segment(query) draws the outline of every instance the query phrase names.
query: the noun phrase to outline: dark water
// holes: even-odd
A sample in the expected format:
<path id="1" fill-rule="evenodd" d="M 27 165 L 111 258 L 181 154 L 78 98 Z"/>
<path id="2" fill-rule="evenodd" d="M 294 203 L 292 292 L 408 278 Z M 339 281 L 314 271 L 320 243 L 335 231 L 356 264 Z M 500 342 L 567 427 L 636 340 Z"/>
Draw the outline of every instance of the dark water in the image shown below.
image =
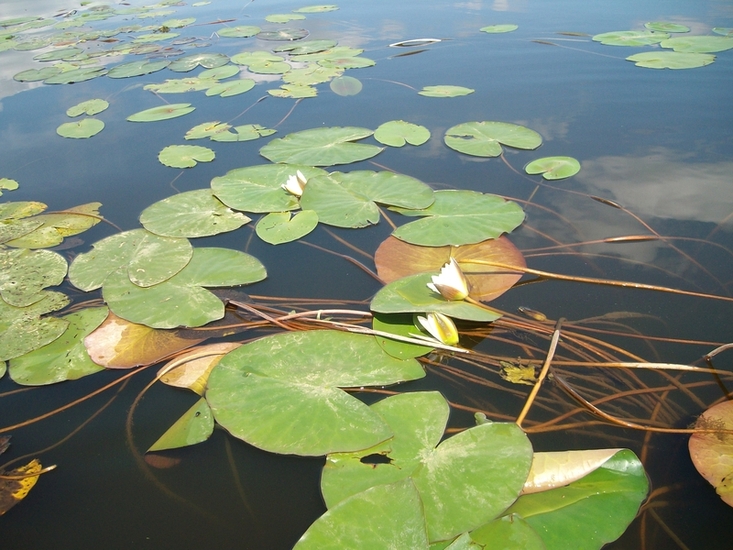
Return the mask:
<path id="1" fill-rule="evenodd" d="M 421 148 L 387 149 L 373 160 L 386 168 L 414 176 L 434 186 L 491 192 L 526 201 L 527 223 L 510 236 L 536 269 L 582 276 L 633 281 L 730 296 L 733 270 L 733 111 L 729 105 L 733 79 L 733 51 L 721 52 L 710 67 L 681 71 L 640 69 L 623 58 L 646 49 L 603 46 L 582 35 L 641 28 L 646 21 L 669 20 L 690 26 L 695 34 L 709 34 L 712 27 L 733 27 L 733 5 L 726 1 L 605 2 L 513 0 L 450 2 L 343 1 L 338 11 L 311 15 L 287 25 L 308 28 L 312 38 L 333 38 L 341 45 L 363 48 L 375 67 L 346 71 L 364 83 L 360 95 L 340 98 L 321 83 L 318 97 L 296 102 L 268 96 L 235 122 L 277 126 L 278 135 L 321 126 L 376 126 L 398 118 L 429 127 L 433 137 Z M 40 454 L 44 464 L 58 464 L 57 471 L 43 476 L 26 500 L 0 519 L 0 549 L 154 548 L 287 549 L 324 510 L 317 484 L 323 460 L 276 456 L 256 450 L 218 430 L 205 444 L 169 453 L 182 461 L 168 471 L 139 469 L 124 427 L 128 409 L 153 373 L 134 376 L 115 401 L 66 443 Z M 102 214 L 125 230 L 137 227 L 141 209 L 178 191 L 208 187 L 210 179 L 234 168 L 266 162 L 257 152 L 267 139 L 242 143 L 205 143 L 216 151 L 216 160 L 179 173 L 158 163 L 157 152 L 167 145 L 184 143 L 182 135 L 198 122 L 233 119 L 279 83 L 261 82 L 253 91 L 231 98 L 204 97 L 203 92 L 163 96 L 169 103 L 192 102 L 198 109 L 187 117 L 141 126 L 124 121 L 132 113 L 162 103 L 141 86 L 184 75 L 167 71 L 121 81 L 103 78 L 69 86 L 23 85 L 11 81 L 13 74 L 32 66 L 33 52 L 0 52 L 0 176 L 18 180 L 20 189 L 4 193 L 3 200 L 42 200 L 53 210 L 93 201 L 103 202 Z M 634 313 L 623 321 L 645 335 L 706 342 L 692 345 L 597 335 L 652 361 L 693 364 L 717 344 L 733 340 L 733 309 L 726 302 L 564 282 L 518 286 L 494 304 L 507 312 L 526 305 L 552 318 L 583 319 L 618 312 Z M 654 512 L 689 549 L 728 548 L 733 515 L 691 465 L 684 435 L 654 435 L 645 441 L 642 431 L 596 427 L 532 435 L 537 451 L 624 445 L 645 456 L 653 490 L 669 486 Z M 202 242 L 248 250 L 267 266 L 269 279 L 250 288 L 253 294 L 338 300 L 367 300 L 380 286 L 352 264 L 296 243 L 271 248 L 244 229 Z M 505 162 L 463 156 L 442 145 L 443 132 L 457 123 L 484 120 L 515 122 L 538 131 L 545 141 L 538 152 L 507 150 Z M 118 373 L 102 373 L 84 380 L 0 398 L 0 428 L 61 406 L 119 377 Z M 132 430 L 136 450 L 144 450 L 195 401 L 191 393 L 155 386 L 136 408 Z M 13 445 L 3 459 L 39 452 L 67 435 L 107 402 L 114 389 L 30 428 L 13 430 Z M 284 13 L 309 3 L 278 1 L 235 2 L 214 0 L 208 7 L 179 6 L 171 17 L 196 16 L 197 23 L 234 18 L 237 25 L 277 26 L 263 22 L 265 14 Z M 404 389 L 440 389 L 452 401 L 516 416 L 519 403 L 496 391 L 432 375 Z M 107 128 L 89 140 L 65 140 L 54 134 L 68 107 L 94 96 L 108 98 L 111 107 L 101 115 Z M 535 189 L 538 178 L 523 177 L 523 165 L 537 157 L 556 155 L 575 156 L 583 166 L 578 176 Z M 637 521 L 613 548 L 676 548 L 675 542 L 652 516 Z M 675 240 L 537 250 L 553 243 L 585 242 L 624 235 L 650 234 L 630 213 L 590 199 L 589 194 L 617 202 L 659 233 Z M 245 39 L 216 39 L 217 25 L 203 25 L 182 30 L 212 44 L 206 49 L 232 55 L 241 51 L 272 48 L 276 43 Z M 335 232 L 369 253 L 391 232 L 383 223 L 369 230 Z M 426 85 L 453 84 L 476 89 L 470 96 L 448 99 L 423 98 L 401 83 L 419 89 Z M 444 39 L 419 54 L 396 58 L 392 41 L 427 37 Z M 2 2 L 0 18 L 15 16 L 34 7 L 49 16 L 62 2 Z M 673 394 L 678 413 L 670 425 L 685 428 L 703 410 L 695 401 Z M 87 243 L 66 253 L 80 252 L 112 230 L 103 224 L 81 235 Z M 480 27 L 501 22 L 520 25 L 515 32 L 493 36 L 477 31 Z M 320 229 L 306 240 L 345 253 L 350 252 Z M 695 391 L 708 404 L 723 395 L 712 383 Z M 721 369 L 733 368 L 731 355 L 721 354 L 714 363 Z M 470 415 L 456 411 L 451 422 L 469 426 Z M 497 349 L 485 344 L 482 351 L 518 355 L 517 348 Z M 0 393 L 17 389 L 7 376 L 0 380 Z M 548 387 L 548 397 L 569 401 L 557 388 Z M 365 161 L 343 169 L 378 169 Z M 93 24 L 97 29 L 123 24 L 118 20 Z M 640 376 L 648 384 L 659 384 L 659 378 Z"/>

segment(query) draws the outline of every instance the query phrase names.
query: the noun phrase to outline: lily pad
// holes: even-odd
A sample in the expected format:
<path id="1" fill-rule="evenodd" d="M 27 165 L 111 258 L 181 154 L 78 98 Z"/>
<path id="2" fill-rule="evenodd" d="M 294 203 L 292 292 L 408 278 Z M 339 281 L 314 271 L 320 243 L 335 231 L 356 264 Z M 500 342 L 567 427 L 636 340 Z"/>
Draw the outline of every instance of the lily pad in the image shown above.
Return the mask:
<path id="1" fill-rule="evenodd" d="M 0 197 L 4 190 L 9 191 L 16 190 L 19 186 L 18 182 L 15 180 L 7 178 L 0 178 Z"/>
<path id="2" fill-rule="evenodd" d="M 656 51 L 654 52 L 643 52 L 627 57 L 626 60 L 634 62 L 639 67 L 658 69 L 686 69 L 702 67 L 713 63 L 715 59 L 715 55 L 704 53 L 686 53 L 674 51 Z"/>
<path id="3" fill-rule="evenodd" d="M 482 32 L 493 34 L 512 32 L 518 28 L 518 25 L 514 24 L 497 24 L 483 27 L 479 29 Z"/>
<path id="4" fill-rule="evenodd" d="M 23 221 L 33 222 L 39 224 L 35 228 L 6 242 L 7 245 L 19 248 L 50 248 L 60 245 L 66 237 L 76 235 L 83 232 L 99 223 L 102 219 L 98 210 L 101 204 L 96 202 L 69 208 L 60 212 L 39 215 Z"/>
<path id="5" fill-rule="evenodd" d="M 168 104 L 140 111 L 126 118 L 132 122 L 151 122 L 170 119 L 186 115 L 196 109 L 189 103 L 180 103 L 178 104 Z"/>
<path id="6" fill-rule="evenodd" d="M 231 127 L 231 125 L 217 121 L 213 121 L 200 124 L 192 128 L 185 134 L 184 138 L 187 140 L 201 139 L 214 136 L 219 133 L 227 132 Z"/>
<path id="7" fill-rule="evenodd" d="M 64 138 L 83 139 L 91 137 L 97 134 L 103 130 L 105 125 L 103 121 L 93 118 L 85 118 L 76 122 L 70 122 L 61 124 L 56 130 L 57 134 Z"/>
<path id="8" fill-rule="evenodd" d="M 476 90 L 460 86 L 450 85 L 433 85 L 431 86 L 425 86 L 418 94 L 429 97 L 456 97 L 468 95 L 474 92 Z"/>
<path id="9" fill-rule="evenodd" d="M 211 149 L 202 146 L 184 145 L 172 145 L 164 148 L 158 155 L 158 160 L 166 166 L 177 168 L 190 168 L 195 166 L 199 162 L 211 162 L 215 157 L 215 152 Z"/>
<path id="10" fill-rule="evenodd" d="M 205 90 L 219 83 L 214 79 L 203 79 L 196 77 L 190 77 L 181 79 L 167 79 L 164 83 L 156 84 L 149 84 L 144 86 L 143 89 L 152 91 L 159 94 L 164 93 L 184 93 Z"/>
<path id="11" fill-rule="evenodd" d="M 291 217 L 291 212 L 273 212 L 263 217 L 256 225 L 256 233 L 265 242 L 275 245 L 294 241 L 299 239 L 314 230 L 318 223 L 318 215 L 315 211 L 309 210 L 304 210 Z"/>
<path id="12" fill-rule="evenodd" d="M 45 67 L 38 69 L 28 69 L 20 72 L 14 75 L 13 79 L 19 82 L 33 82 L 42 81 L 54 76 L 58 75 L 62 72 L 60 67 L 54 66 L 49 67 Z"/>
<path id="13" fill-rule="evenodd" d="M 276 130 L 267 128 L 257 124 L 240 125 L 233 128 L 234 131 L 217 132 L 210 136 L 210 140 L 218 142 L 227 142 L 250 141 L 271 135 L 277 132 Z"/>
<path id="14" fill-rule="evenodd" d="M 67 271 L 67 263 L 63 256 L 55 252 L 44 250 L 8 249 L 0 249 L 0 297 L 9 305 L 22 308 L 33 304 L 46 296 L 42 289 L 62 284 Z"/>
<path id="15" fill-rule="evenodd" d="M 118 65 L 112 68 L 107 74 L 108 77 L 118 79 L 145 75 L 157 72 L 165 68 L 169 65 L 170 61 L 166 60 L 158 61 L 153 61 L 145 60 L 143 61 L 134 61 Z"/>
<path id="16" fill-rule="evenodd" d="M 158 236 L 143 229 L 136 229 L 112 235 L 94 243 L 92 251 L 80 254 L 76 257 L 69 268 L 69 278 L 73 285 L 82 290 L 90 291 L 101 287 L 109 275 L 121 268 L 125 270 L 129 279 L 138 286 L 152 286 L 169 279 L 183 269 L 190 262 L 193 252 L 192 246 L 187 239 Z"/>
<path id="17" fill-rule="evenodd" d="M 314 40 L 298 42 L 293 44 L 286 44 L 273 48 L 273 51 L 278 52 L 287 52 L 293 55 L 298 55 L 321 52 L 337 46 L 337 42 L 333 40 L 323 39 L 318 40 Z"/>
<path id="18" fill-rule="evenodd" d="M 308 6 L 292 10 L 296 13 L 320 13 L 334 11 L 339 9 L 337 5 L 314 5 L 312 6 Z"/>
<path id="19" fill-rule="evenodd" d="M 103 112 L 109 107 L 109 103 L 105 100 L 101 99 L 92 99 L 80 103 L 66 110 L 66 114 L 70 117 L 76 117 L 85 114 L 91 116 Z"/>
<path id="20" fill-rule="evenodd" d="M 552 157 L 546 157 L 534 160 L 525 166 L 525 170 L 527 174 L 542 174 L 544 179 L 549 180 L 556 180 L 568 178 L 576 174 L 580 171 L 580 164 L 575 158 L 563 156 L 556 156 Z"/>
<path id="21" fill-rule="evenodd" d="M 662 32 L 648 31 L 615 31 L 598 34 L 592 37 L 592 40 L 599 42 L 605 45 L 624 46 L 642 46 L 655 44 L 659 43 L 663 40 L 669 38 L 669 34 Z"/>
<path id="22" fill-rule="evenodd" d="M 162 33 L 152 33 L 139 35 L 133 39 L 134 43 L 143 43 L 145 44 L 153 42 L 160 42 L 178 37 L 180 33 L 170 32 L 166 32 Z"/>
<path id="23" fill-rule="evenodd" d="M 209 69 L 223 66 L 229 62 L 229 57 L 221 53 L 196 53 L 179 58 L 169 64 L 168 69 L 175 72 L 188 72 L 199 66 Z"/>
<path id="24" fill-rule="evenodd" d="M 243 344 L 236 342 L 220 342 L 196 347 L 178 355 L 161 368 L 158 373 L 161 382 L 171 386 L 189 389 L 199 395 L 203 397 L 210 372 L 225 354 Z"/>
<path id="25" fill-rule="evenodd" d="M 505 292 L 521 279 L 523 273 L 519 270 L 513 273 L 478 262 L 492 262 L 515 266 L 521 268 L 526 266 L 523 255 L 505 236 L 476 243 L 455 247 L 447 246 L 435 247 L 419 246 L 408 243 L 391 236 L 381 243 L 376 252 L 374 259 L 379 277 L 387 283 L 418 273 L 437 273 L 451 258 L 455 259 L 468 281 L 472 298 L 483 301 L 493 300 Z"/>
<path id="26" fill-rule="evenodd" d="M 537 149 L 542 143 L 542 137 L 536 132 L 526 127 L 510 123 L 490 121 L 461 123 L 446 130 L 444 140 L 447 146 L 459 152 L 473 156 L 486 157 L 496 157 L 502 154 L 502 145 L 527 150 Z"/>
<path id="27" fill-rule="evenodd" d="M 217 33 L 220 37 L 241 38 L 245 38 L 253 36 L 260 32 L 261 28 L 257 26 L 249 25 L 242 25 L 240 26 L 230 27 L 226 27 L 217 31 Z"/>
<path id="28" fill-rule="evenodd" d="M 278 30 L 264 30 L 258 33 L 256 37 L 261 40 L 272 41 L 290 41 L 299 40 L 308 36 L 310 32 L 305 29 L 291 28 L 286 28 Z"/>
<path id="29" fill-rule="evenodd" d="M 224 303 L 212 293 L 202 287 L 224 287 L 244 285 L 259 281 L 266 277 L 266 270 L 257 259 L 249 255 L 235 250 L 220 248 L 196 248 L 188 264 L 178 273 L 161 283 L 143 288 L 130 281 L 126 267 L 121 267 L 104 279 L 103 296 L 112 311 L 117 315 L 130 321 L 155 328 L 198 327 L 223 317 L 225 312 Z M 149 306 L 156 303 L 154 309 Z"/>
<path id="30" fill-rule="evenodd" d="M 95 308 L 88 308 L 66 316 L 62 318 L 69 323 L 63 334 L 52 342 L 31 352 L 10 361 L 9 372 L 14 382 L 21 385 L 45 385 L 68 380 L 74 380 L 100 371 L 105 369 L 91 360 L 82 340 L 100 325 L 106 319 L 108 311 L 105 306 Z"/>
<path id="31" fill-rule="evenodd" d="M 184 447 L 196 444 L 207 440 L 213 432 L 214 428 L 214 420 L 210 409 L 205 399 L 201 398 L 174 423 L 146 452 L 152 452 Z"/>
<path id="32" fill-rule="evenodd" d="M 660 47 L 673 49 L 675 52 L 692 53 L 714 53 L 728 50 L 733 48 L 733 37 L 719 36 L 684 36 L 666 39 L 660 43 Z"/>
<path id="33" fill-rule="evenodd" d="M 240 74 L 240 68 L 233 64 L 226 64 L 221 66 L 210 69 L 206 69 L 198 74 L 198 79 L 210 79 L 219 80 L 228 78 Z"/>
<path id="34" fill-rule="evenodd" d="M 340 76 L 335 78 L 331 81 L 329 86 L 333 92 L 340 96 L 350 96 L 357 95 L 362 89 L 362 83 L 358 79 L 348 76 Z"/>
<path id="35" fill-rule="evenodd" d="M 168 237 L 204 237 L 234 230 L 249 222 L 250 218 L 239 212 L 234 212 L 213 196 L 210 189 L 202 189 L 177 194 L 157 202 L 146 208 L 140 215 L 140 221 L 147 230 L 158 235 Z"/>
<path id="36" fill-rule="evenodd" d="M 397 210 L 402 214 L 408 216 L 420 216 L 424 218 L 397 228 L 393 233 L 395 237 L 413 244 L 425 246 L 457 246 L 476 243 L 492 238 L 497 238 L 503 233 L 509 233 L 523 222 L 525 214 L 517 204 L 494 195 L 462 190 L 443 190 L 434 192 L 434 203 L 428 208 L 421 210 Z"/>
<path id="37" fill-rule="evenodd" d="M 416 326 L 414 314 L 385 314 L 373 313 L 373 329 L 398 336 L 414 338 L 414 335 L 421 335 L 421 329 Z M 390 355 L 399 359 L 405 359 L 423 356 L 431 352 L 435 347 L 428 345 L 421 345 L 389 338 L 386 336 L 377 335 L 376 338 L 380 346 Z"/>
<path id="38" fill-rule="evenodd" d="M 431 282 L 432 275 L 428 272 L 405 277 L 390 283 L 378 291 L 372 300 L 370 307 L 374 312 L 386 314 L 393 313 L 417 313 L 438 312 L 457 319 L 480 322 L 491 322 L 501 317 L 501 314 L 493 310 L 463 301 L 451 301 L 447 300 L 427 287 L 427 283 Z"/>
<path id="39" fill-rule="evenodd" d="M 430 131 L 423 126 L 418 125 L 400 120 L 394 120 L 382 124 L 375 130 L 374 137 L 377 141 L 385 145 L 396 147 L 401 147 L 408 143 L 415 146 L 423 145 L 430 137 Z"/>
<path id="40" fill-rule="evenodd" d="M 343 69 L 337 68 L 328 68 L 314 64 L 310 64 L 305 67 L 293 69 L 283 75 L 282 80 L 286 83 L 301 86 L 310 86 L 321 83 L 328 82 L 344 73 Z"/>
<path id="41" fill-rule="evenodd" d="M 365 128 L 351 127 L 325 127 L 305 130 L 289 134 L 282 138 L 276 138 L 260 149 L 260 154 L 272 162 L 280 163 L 303 164 L 314 166 L 331 166 L 339 164 L 348 164 L 371 158 L 381 152 L 382 148 L 367 144 L 353 142 L 372 135 L 373 131 Z"/>
<path id="42" fill-rule="evenodd" d="M 654 31 L 666 33 L 685 33 L 690 31 L 690 28 L 685 25 L 670 22 L 660 21 L 654 21 L 645 23 L 645 28 L 649 30 Z"/>
<path id="43" fill-rule="evenodd" d="M 240 79 L 233 81 L 220 83 L 210 87 L 206 91 L 206 96 L 213 96 L 217 95 L 221 97 L 230 97 L 244 93 L 255 87 L 255 81 L 251 79 Z"/>
<path id="44" fill-rule="evenodd" d="M 293 20 L 304 20 L 305 16 L 299 14 L 291 13 L 287 14 L 272 14 L 265 16 L 265 20 L 271 23 L 286 23 Z"/>
<path id="45" fill-rule="evenodd" d="M 263 50 L 244 52 L 234 55 L 231 59 L 232 62 L 239 65 L 247 66 L 250 72 L 264 74 L 282 74 L 290 70 L 290 65 L 284 61 L 282 57 L 273 54 Z"/>
<path id="46" fill-rule="evenodd" d="M 227 354 L 214 369 L 209 378 L 206 396 L 218 422 L 233 435 L 257 447 L 271 452 L 315 456 L 337 451 L 354 451 L 372 446 L 389 438 L 392 433 L 380 416 L 360 401 L 338 388 L 392 384 L 424 377 L 424 372 L 419 363 L 412 359 L 404 361 L 393 358 L 383 351 L 372 336 L 327 330 L 282 333 L 259 339 Z"/>
<path id="47" fill-rule="evenodd" d="M 232 170 L 221 176 L 213 178 L 211 182 L 211 187 L 215 196 L 228 206 L 236 210 L 257 213 L 281 212 L 298 209 L 298 199 L 286 191 L 282 187 L 287 181 L 289 176 L 294 176 L 299 169 L 307 179 L 327 174 L 324 170 L 304 165 L 272 164 L 245 167 Z"/>
<path id="48" fill-rule="evenodd" d="M 103 67 L 85 67 L 61 72 L 44 79 L 44 84 L 70 84 L 87 81 L 107 74 L 107 69 Z"/>
<path id="49" fill-rule="evenodd" d="M 693 433 L 688 442 L 691 460 L 701 476 L 707 480 L 715 489 L 720 498 L 729 506 L 733 506 L 733 465 L 730 460 L 733 455 L 733 435 L 722 433 Z M 733 429 L 733 407 L 730 401 L 724 401 L 709 408 L 697 420 L 696 427 L 703 429 Z"/>
<path id="50" fill-rule="evenodd" d="M 354 56 L 352 57 L 329 57 L 317 61 L 317 64 L 327 68 L 350 69 L 367 68 L 376 64 L 375 60 Z"/>
<path id="51" fill-rule="evenodd" d="M 317 89 L 311 86 L 296 84 L 283 84 L 280 88 L 267 90 L 269 94 L 276 97 L 289 98 L 293 98 L 297 99 L 317 96 Z"/>

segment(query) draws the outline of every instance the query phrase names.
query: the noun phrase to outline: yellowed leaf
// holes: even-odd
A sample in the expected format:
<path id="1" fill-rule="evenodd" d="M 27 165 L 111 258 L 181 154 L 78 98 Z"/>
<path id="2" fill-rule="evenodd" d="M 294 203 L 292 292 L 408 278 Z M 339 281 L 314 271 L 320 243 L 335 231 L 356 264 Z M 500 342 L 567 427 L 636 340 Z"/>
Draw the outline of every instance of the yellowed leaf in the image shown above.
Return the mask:
<path id="1" fill-rule="evenodd" d="M 25 465 L 7 472 L 0 472 L 0 515 L 2 515 L 26 496 L 36 483 L 42 468 L 40 461 L 38 459 L 34 459 Z"/>
<path id="2" fill-rule="evenodd" d="M 733 435 L 729 434 L 708 432 L 710 433 L 696 433 L 691 436 L 688 445 L 692 461 L 698 471 L 714 488 L 723 501 L 730 506 L 733 506 Z M 699 417 L 696 423 L 696 428 L 733 430 L 733 401 L 724 401 L 710 408 Z"/>
<path id="3" fill-rule="evenodd" d="M 158 373 L 162 382 L 172 386 L 190 389 L 199 395 L 203 396 L 209 374 L 213 368 L 225 354 L 239 347 L 241 343 L 231 342 L 224 342 L 197 347 L 168 362 Z"/>
<path id="4" fill-rule="evenodd" d="M 555 452 L 534 452 L 533 460 L 528 477 L 521 494 L 530 494 L 564 486 L 580 479 L 598 468 L 622 449 L 616 448 L 612 449 L 602 449 Z"/>

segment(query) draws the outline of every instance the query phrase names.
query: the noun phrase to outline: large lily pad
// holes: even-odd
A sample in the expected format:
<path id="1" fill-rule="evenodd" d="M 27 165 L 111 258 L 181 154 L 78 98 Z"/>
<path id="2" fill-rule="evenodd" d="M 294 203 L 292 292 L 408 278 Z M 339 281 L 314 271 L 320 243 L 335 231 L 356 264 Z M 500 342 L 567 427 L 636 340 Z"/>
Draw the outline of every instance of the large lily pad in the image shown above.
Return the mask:
<path id="1" fill-rule="evenodd" d="M 376 313 L 414 313 L 437 312 L 459 319 L 481 322 L 491 322 L 499 318 L 501 314 L 493 310 L 463 301 L 451 301 L 447 300 L 427 287 L 427 283 L 431 282 L 431 273 L 422 273 L 408 276 L 390 283 L 378 291 L 372 300 L 370 307 Z"/>
<path id="2" fill-rule="evenodd" d="M 201 189 L 177 194 L 157 202 L 143 210 L 140 216 L 140 221 L 147 230 L 158 235 L 168 237 L 204 237 L 234 230 L 249 222 L 250 218 L 239 212 L 234 212 L 219 201 L 212 193 L 210 189 Z"/>
<path id="3" fill-rule="evenodd" d="M 110 236 L 95 243 L 92 251 L 78 255 L 69 267 L 69 277 L 72 284 L 85 291 L 90 291 L 101 287 L 109 275 L 119 269 L 126 271 L 128 278 L 138 286 L 152 286 L 170 278 L 184 268 L 189 262 L 193 254 L 193 248 L 187 239 L 158 236 L 143 229 L 135 229 Z"/>
<path id="4" fill-rule="evenodd" d="M 374 131 L 374 138 L 382 144 L 394 147 L 401 147 L 408 143 L 415 146 L 423 145 L 430 137 L 430 131 L 423 126 L 400 120 L 394 120 L 382 124 Z"/>
<path id="5" fill-rule="evenodd" d="M 498 269 L 475 261 L 493 262 L 517 266 L 521 268 L 526 266 L 523 255 L 507 238 L 502 236 L 496 239 L 491 239 L 475 244 L 453 247 L 449 246 L 437 247 L 418 246 L 405 242 L 394 237 L 390 237 L 381 243 L 375 254 L 375 262 L 379 276 L 386 283 L 417 273 L 437 273 L 445 263 L 454 258 L 465 275 L 469 283 L 471 297 L 483 301 L 493 300 L 511 288 L 522 276 L 522 272 L 507 273 L 505 269 Z"/>
<path id="6" fill-rule="evenodd" d="M 176 59 L 167 66 L 169 70 L 177 72 L 188 72 L 199 66 L 209 69 L 223 66 L 229 62 L 229 57 L 221 53 L 196 53 Z"/>
<path id="7" fill-rule="evenodd" d="M 280 163 L 303 164 L 314 166 L 331 166 L 341 164 L 348 164 L 371 158 L 381 152 L 382 148 L 372 145 L 353 142 L 372 135 L 373 131 L 365 128 L 351 127 L 328 127 L 305 130 L 289 134 L 282 138 L 276 138 L 260 149 L 260 154 L 272 162 Z"/>
<path id="8" fill-rule="evenodd" d="M 197 248 L 188 264 L 178 273 L 164 282 L 143 288 L 131 282 L 125 267 L 120 268 L 105 279 L 103 290 L 104 299 L 115 314 L 130 321 L 156 328 L 197 327 L 222 318 L 225 312 L 224 303 L 212 293 L 202 287 L 223 287 L 243 285 L 259 281 L 266 277 L 265 268 L 256 258 L 235 250 L 220 248 Z"/>
<path id="9" fill-rule="evenodd" d="M 702 67 L 710 64 L 715 61 L 715 55 L 704 53 L 692 53 L 673 51 L 655 51 L 638 53 L 627 57 L 626 60 L 634 62 L 639 67 L 658 69 L 686 69 Z"/>
<path id="10" fill-rule="evenodd" d="M 9 372 L 12 379 L 17 383 L 23 385 L 43 385 L 55 383 L 67 380 L 74 380 L 103 370 L 103 368 L 92 361 L 84 345 L 83 339 L 103 322 L 107 316 L 108 311 L 106 307 L 98 307 L 85 309 L 62 318 L 69 323 L 64 333 L 52 342 L 31 352 L 10 361 Z"/>
<path id="11" fill-rule="evenodd" d="M 336 331 L 323 330 L 283 333 L 259 339 L 227 354 L 213 370 L 209 378 L 206 396 L 218 422 L 234 435 L 257 447 L 273 452 L 315 456 L 338 451 L 354 451 L 372 446 L 390 437 L 392 433 L 380 416 L 360 401 L 339 388 L 390 384 L 424 377 L 424 372 L 416 360 L 397 360 L 384 352 L 372 336 Z"/>
<path id="12" fill-rule="evenodd" d="M 516 124 L 490 121 L 461 123 L 446 130 L 444 140 L 447 146 L 459 152 L 473 156 L 486 157 L 496 157 L 502 154 L 501 144 L 525 150 L 532 150 L 538 148 L 542 142 L 541 136 L 536 132 L 530 129 Z"/>
<path id="13" fill-rule="evenodd" d="M 158 160 L 166 166 L 183 169 L 194 167 L 199 162 L 211 162 L 215 157 L 215 152 L 209 148 L 200 146 L 184 145 L 170 145 L 161 150 L 158 156 Z"/>
<path id="14" fill-rule="evenodd" d="M 714 488 L 723 501 L 730 506 L 733 506 L 733 465 L 730 460 L 733 455 L 733 435 L 722 433 L 694 433 L 689 440 L 689 450 L 692 461 L 698 471 Z M 733 406 L 731 401 L 724 401 L 706 410 L 697 420 L 696 427 L 703 429 L 719 428 L 729 430 L 733 429 Z"/>
<path id="15" fill-rule="evenodd" d="M 228 206 L 237 210 L 256 213 L 281 212 L 298 208 L 298 199 L 280 187 L 287 182 L 289 176 L 295 176 L 298 169 L 308 179 L 327 174 L 324 170 L 304 165 L 276 164 L 267 164 L 244 167 L 232 170 L 221 176 L 213 178 L 211 182 L 211 187 L 215 196 Z"/>
<path id="16" fill-rule="evenodd" d="M 305 29 L 293 28 L 285 28 L 277 30 L 264 30 L 259 32 L 256 36 L 259 40 L 274 41 L 290 41 L 299 40 L 308 36 L 310 32 Z"/>
<path id="17" fill-rule="evenodd" d="M 393 233 L 395 237 L 413 244 L 425 246 L 457 246 L 477 243 L 510 232 L 524 221 L 524 211 L 515 203 L 504 199 L 498 196 L 463 190 L 443 190 L 434 192 L 434 202 L 430 207 L 420 210 L 397 210 L 402 214 L 408 216 L 420 216 L 424 218 L 397 228 Z"/>
<path id="18" fill-rule="evenodd" d="M 93 118 L 85 118 L 76 122 L 72 122 L 64 123 L 57 127 L 56 131 L 58 135 L 66 138 L 83 139 L 91 137 L 97 134 L 103 130 L 105 126 L 103 121 Z"/>
<path id="19" fill-rule="evenodd" d="M 150 122 L 170 119 L 183 116 L 196 109 L 188 103 L 180 103 L 178 104 L 169 104 L 144 110 L 129 116 L 126 120 L 133 122 Z"/>

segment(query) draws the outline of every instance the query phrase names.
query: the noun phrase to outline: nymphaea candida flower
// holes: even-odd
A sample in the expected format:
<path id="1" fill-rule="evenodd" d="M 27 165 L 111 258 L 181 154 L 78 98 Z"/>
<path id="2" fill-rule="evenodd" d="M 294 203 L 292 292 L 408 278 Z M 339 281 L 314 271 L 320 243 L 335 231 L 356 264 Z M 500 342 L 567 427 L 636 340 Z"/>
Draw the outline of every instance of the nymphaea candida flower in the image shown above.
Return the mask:
<path id="1" fill-rule="evenodd" d="M 465 299 L 469 294 L 469 285 L 466 278 L 455 259 L 451 257 L 450 261 L 442 267 L 439 274 L 432 277 L 432 282 L 427 284 L 428 288 L 441 295 L 446 299 L 452 301 L 460 301 Z"/>
<path id="2" fill-rule="evenodd" d="M 300 170 L 296 170 L 296 175 L 290 175 L 287 180 L 286 184 L 281 185 L 282 188 L 293 195 L 300 197 L 303 193 L 308 179 L 304 176 Z"/>
<path id="3" fill-rule="evenodd" d="M 457 345 L 459 341 L 459 336 L 457 328 L 455 324 L 451 318 L 439 312 L 429 312 L 426 317 L 418 316 L 417 320 L 422 327 L 432 336 L 437 340 L 444 344 L 451 346 Z"/>

